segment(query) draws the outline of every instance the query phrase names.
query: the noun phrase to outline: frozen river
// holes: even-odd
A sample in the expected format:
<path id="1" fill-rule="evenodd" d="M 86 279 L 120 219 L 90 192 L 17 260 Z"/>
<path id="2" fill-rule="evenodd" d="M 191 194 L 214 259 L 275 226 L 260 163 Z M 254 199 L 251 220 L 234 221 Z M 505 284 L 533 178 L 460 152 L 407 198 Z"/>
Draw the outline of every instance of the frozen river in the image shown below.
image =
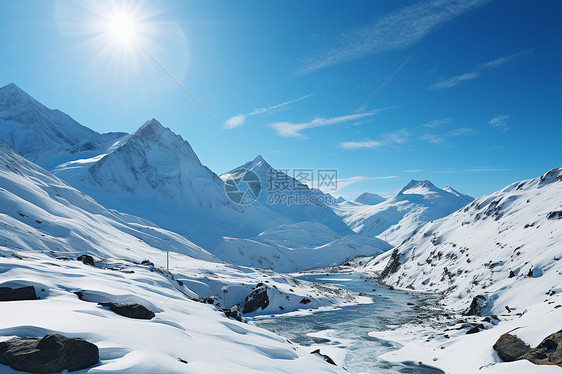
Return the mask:
<path id="1" fill-rule="evenodd" d="M 397 364 L 377 359 L 381 354 L 397 349 L 399 344 L 371 337 L 367 333 L 374 331 L 386 330 L 393 325 L 401 324 L 414 319 L 419 311 L 418 306 L 423 303 L 427 296 L 389 289 L 377 283 L 363 280 L 358 275 L 342 274 L 309 274 L 298 278 L 314 282 L 336 284 L 353 291 L 362 292 L 374 299 L 375 303 L 345 307 L 340 309 L 315 313 L 311 315 L 288 317 L 278 317 L 256 321 L 255 324 L 274 332 L 302 345 L 323 344 L 346 347 L 345 363 L 344 367 L 351 373 L 443 373 L 438 370 L 413 364 Z"/>

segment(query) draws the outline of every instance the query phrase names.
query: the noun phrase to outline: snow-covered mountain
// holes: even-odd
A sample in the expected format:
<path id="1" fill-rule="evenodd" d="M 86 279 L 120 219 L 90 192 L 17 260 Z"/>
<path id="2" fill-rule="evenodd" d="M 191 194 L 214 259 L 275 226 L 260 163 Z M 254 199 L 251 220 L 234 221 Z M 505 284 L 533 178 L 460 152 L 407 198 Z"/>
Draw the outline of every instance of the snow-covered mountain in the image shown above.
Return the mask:
<path id="1" fill-rule="evenodd" d="M 220 176 L 222 180 L 242 179 L 248 172 L 252 172 L 260 179 L 262 188 L 261 192 L 257 198 L 257 202 L 271 211 L 288 218 L 292 223 L 305 222 L 319 222 L 342 236 L 352 233 L 350 229 L 336 213 L 325 203 L 333 198 L 317 189 L 312 189 L 298 180 L 282 171 L 275 169 L 264 160 L 262 156 L 257 156 L 256 158 Z"/>
<path id="2" fill-rule="evenodd" d="M 202 164 L 188 142 L 154 119 L 148 121 L 132 134 L 105 135 L 101 135 L 80 125 L 61 112 L 49 110 L 13 84 L 3 88 L 3 117 L 17 122 L 2 123 L 6 140 L 25 138 L 25 143 L 33 146 L 18 148 L 25 156 L 50 168 L 54 174 L 95 199 L 105 207 L 136 216 L 154 223 L 165 229 L 174 231 L 207 250 L 219 253 L 222 260 L 233 261 L 238 257 L 229 252 L 244 247 L 246 256 L 238 256 L 240 263 L 259 267 L 267 254 L 256 252 L 265 247 L 274 258 L 263 267 L 274 269 L 278 267 L 288 270 L 304 269 L 318 264 L 329 265 L 356 255 L 374 255 L 389 247 L 385 243 L 361 238 L 353 233 L 343 221 L 325 202 L 333 198 L 292 178 L 288 181 L 296 187 L 290 202 L 272 202 L 267 187 L 269 175 L 274 172 L 277 178 L 288 176 L 275 170 L 260 157 L 229 173 L 243 177 L 240 171 L 250 169 L 262 178 L 262 193 L 256 202 L 247 205 L 234 203 L 227 194 L 224 181 Z M 302 246 L 279 239 L 273 239 L 261 234 L 277 227 L 288 237 L 294 237 L 309 224 L 311 230 L 318 230 L 316 223 L 324 230 L 332 230 L 336 237 L 324 236 L 325 241 L 311 246 Z M 296 261 L 297 247 L 301 253 L 310 252 L 302 257 L 309 259 L 301 264 Z M 75 152 L 75 146 L 86 142 L 92 143 L 86 150 Z M 41 138 L 49 139 L 47 143 L 38 143 Z M 35 132 L 38 139 L 28 137 Z M 21 145 L 19 140 L 11 144 Z"/>
<path id="3" fill-rule="evenodd" d="M 224 183 L 218 176 L 202 164 L 188 142 L 161 125 L 157 120 L 153 119 L 146 123 L 114 149 L 100 157 L 73 161 L 60 165 L 54 170 L 54 174 L 95 198 L 105 206 L 148 219 L 163 227 L 184 235 L 194 242 L 211 250 L 219 245 L 221 236 L 247 236 L 256 235 L 265 229 L 290 222 L 287 218 L 278 216 L 259 205 L 243 206 L 235 204 L 226 195 Z"/>
<path id="4" fill-rule="evenodd" d="M 459 193 L 450 188 L 446 190 L 439 188 L 429 181 L 422 181 L 412 180 L 395 196 L 375 205 L 368 205 L 346 202 L 333 206 L 334 211 L 341 216 L 344 220 L 355 232 L 369 236 L 375 236 L 384 240 L 393 245 L 398 245 L 426 223 L 446 216 L 463 207 L 472 201 L 471 197 Z"/>
<path id="5" fill-rule="evenodd" d="M 66 114 L 58 110 L 49 109 L 37 101 L 14 84 L 12 83 L 0 88 L 0 140 L 31 161 L 39 162 L 41 166 L 49 169 L 63 162 L 78 158 L 93 157 L 125 136 L 125 133 L 114 133 L 100 134 L 78 123 Z"/>
<path id="6" fill-rule="evenodd" d="M 460 333 L 455 333 L 456 327 L 450 326 L 446 336 L 442 331 L 422 332 L 415 344 L 411 342 L 400 352 L 393 354 L 392 359 L 401 360 L 406 358 L 438 366 L 449 372 L 473 373 L 481 370 L 494 373 L 525 372 L 549 373 L 549 366 L 535 366 L 526 360 L 500 364 L 492 347 L 501 335 L 508 332 L 533 347 L 537 346 L 545 337 L 560 329 L 562 322 L 562 168 L 556 168 L 537 178 L 514 183 L 497 192 L 477 199 L 464 208 L 442 219 L 429 223 L 390 253 L 383 254 L 367 263 L 366 269 L 369 274 L 380 273 L 383 281 L 393 286 L 441 294 L 440 303 L 450 311 L 467 315 L 476 315 L 474 327 L 482 322 L 479 333 L 466 335 L 466 327 L 460 326 Z M 440 337 L 429 343 L 429 334 Z M 390 335 L 397 336 L 405 331 L 394 331 Z M 486 320 L 477 316 L 489 316 Z"/>
<path id="7" fill-rule="evenodd" d="M 367 205 L 375 205 L 380 203 L 386 200 L 385 198 L 377 194 L 366 192 L 364 192 L 355 199 L 354 202 Z"/>
<path id="8" fill-rule="evenodd" d="M 42 336 L 53 333 L 80 337 L 98 345 L 100 362 L 95 365 L 95 371 L 122 373 L 185 372 L 185 365 L 189 364 L 190 372 L 200 373 L 238 371 L 250 366 L 260 372 L 271 370 L 282 372 L 343 372 L 338 368 L 328 364 L 318 355 L 310 355 L 314 347 L 301 347 L 267 331 L 225 317 L 220 308 L 240 304 L 240 310 L 249 315 L 278 313 L 282 310 L 291 311 L 304 307 L 301 301 L 306 298 L 306 309 L 341 305 L 362 300 L 360 296 L 337 288 L 318 288 L 310 283 L 296 280 L 290 276 L 220 263 L 217 258 L 179 235 L 162 229 L 142 219 L 106 209 L 84 194 L 17 154 L 4 144 L 0 145 L 0 288 L 33 287 L 39 300 L 3 301 L 0 325 L 0 342 L 15 336 Z M 151 320 L 125 318 L 98 304 L 100 302 L 133 302 L 141 305 L 156 314 Z M 247 304 L 258 291 L 268 301 L 250 309 Z M 163 270 L 168 262 L 172 271 Z M 81 255 L 92 256 L 77 260 Z M 10 369 L 2 365 L 2 372 Z M 170 251 L 169 262 L 165 252 Z"/>

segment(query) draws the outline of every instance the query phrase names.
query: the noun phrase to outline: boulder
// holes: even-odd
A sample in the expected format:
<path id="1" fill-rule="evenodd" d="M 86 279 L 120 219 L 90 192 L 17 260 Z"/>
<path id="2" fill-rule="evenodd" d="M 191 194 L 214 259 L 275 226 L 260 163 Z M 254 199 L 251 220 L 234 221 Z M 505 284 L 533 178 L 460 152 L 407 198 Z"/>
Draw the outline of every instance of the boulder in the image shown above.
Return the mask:
<path id="1" fill-rule="evenodd" d="M 482 314 L 488 306 L 488 304 L 486 298 L 482 295 L 478 295 L 474 297 L 473 297 L 472 301 L 469 307 L 469 309 L 463 314 L 468 316 L 470 315 L 481 316 Z"/>
<path id="2" fill-rule="evenodd" d="M 0 363 L 9 366 L 13 369 L 19 371 L 35 373 L 59 373 L 65 369 L 71 372 L 88 368 L 99 362 L 99 351 L 97 346 L 79 338 L 70 338 L 57 334 L 48 334 L 42 338 L 38 337 L 31 337 L 15 338 L 0 343 Z"/>
<path id="3" fill-rule="evenodd" d="M 221 308 L 220 311 L 222 311 L 228 319 L 229 318 L 234 319 L 238 321 L 242 322 L 242 316 L 238 305 L 234 305 L 228 308 Z"/>
<path id="4" fill-rule="evenodd" d="M 306 297 L 304 298 L 302 298 L 299 303 L 304 304 L 305 304 L 305 305 L 310 303 L 311 301 L 312 300 Z"/>
<path id="5" fill-rule="evenodd" d="M 536 364 L 555 365 L 562 366 L 562 330 L 552 334 L 546 338 L 535 348 L 533 348 L 525 354 L 522 357 Z"/>
<path id="6" fill-rule="evenodd" d="M 4 287 L 0 287 L 0 301 L 11 301 L 32 300 L 37 300 L 38 298 L 36 294 L 35 290 L 33 286 L 27 286 L 23 287 L 17 288 Z"/>
<path id="7" fill-rule="evenodd" d="M 313 351 L 309 354 L 317 354 L 323 358 L 325 362 L 326 362 L 335 366 L 337 366 L 335 362 L 334 362 L 332 358 L 327 355 L 321 353 L 319 349 L 317 349 Z"/>
<path id="8" fill-rule="evenodd" d="M 155 317 L 155 314 L 142 305 L 135 303 L 120 303 L 108 302 L 98 303 L 105 307 L 109 307 L 109 309 L 118 314 L 125 317 L 137 319 L 145 319 L 149 320 Z"/>
<path id="9" fill-rule="evenodd" d="M 244 314 L 253 312 L 259 309 L 265 310 L 269 304 L 269 298 L 267 292 L 267 287 L 263 284 L 259 284 L 245 299 L 242 305 L 242 313 Z"/>
<path id="10" fill-rule="evenodd" d="M 80 261 L 86 265 L 95 266 L 95 263 L 93 257 L 89 255 L 82 255 L 78 257 L 77 260 Z"/>
<path id="11" fill-rule="evenodd" d="M 496 342 L 492 348 L 497 351 L 499 356 L 503 361 L 508 362 L 514 361 L 519 359 L 530 350 L 530 347 L 520 339 L 517 337 L 508 333 L 504 333 Z"/>

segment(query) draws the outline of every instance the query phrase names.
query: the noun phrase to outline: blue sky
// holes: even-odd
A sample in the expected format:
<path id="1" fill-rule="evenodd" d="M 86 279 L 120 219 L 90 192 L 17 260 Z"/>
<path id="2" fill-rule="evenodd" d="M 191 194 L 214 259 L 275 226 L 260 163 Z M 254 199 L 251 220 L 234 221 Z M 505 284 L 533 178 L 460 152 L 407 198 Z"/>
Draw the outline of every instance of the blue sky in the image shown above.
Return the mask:
<path id="1" fill-rule="evenodd" d="M 429 179 L 441 187 L 448 184 L 461 191 L 478 197 L 518 180 L 534 177 L 560 165 L 562 82 L 562 2 L 554 0 L 346 1 L 180 1 L 99 3 L 29 0 L 0 3 L 0 85 L 14 82 L 47 106 L 64 111 L 83 124 L 98 131 L 133 131 L 153 116 L 189 141 L 203 163 L 220 174 L 260 154 L 277 168 L 338 169 L 340 193 L 351 199 L 365 190 L 390 196 L 412 179 Z M 135 19 L 135 37 L 123 43 L 107 33 L 108 19 L 117 13 Z M 181 90 L 168 73 L 204 106 L 210 117 Z"/>

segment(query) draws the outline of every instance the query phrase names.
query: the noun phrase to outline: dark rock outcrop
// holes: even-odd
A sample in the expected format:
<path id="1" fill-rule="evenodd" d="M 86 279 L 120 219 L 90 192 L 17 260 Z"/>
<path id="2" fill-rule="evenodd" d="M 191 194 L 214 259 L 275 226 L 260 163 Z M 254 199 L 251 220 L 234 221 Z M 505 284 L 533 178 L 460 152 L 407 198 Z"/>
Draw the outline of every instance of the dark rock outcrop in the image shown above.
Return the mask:
<path id="1" fill-rule="evenodd" d="M 488 303 L 486 299 L 483 295 L 478 295 L 474 297 L 473 297 L 472 301 L 468 309 L 464 314 L 464 315 L 471 316 L 469 315 L 481 316 L 483 312 L 487 309 L 488 305 Z"/>
<path id="2" fill-rule="evenodd" d="M 305 297 L 301 299 L 299 303 L 301 304 L 305 304 L 305 305 L 310 303 L 311 301 L 312 300 L 306 297 Z"/>
<path id="3" fill-rule="evenodd" d="M 34 337 L 15 338 L 0 343 L 0 363 L 9 366 L 15 370 L 34 373 L 58 373 L 64 370 L 73 371 L 81 370 L 91 367 L 99 362 L 99 351 L 97 346 L 79 338 L 70 338 L 57 334 L 47 334 L 44 338 Z"/>
<path id="4" fill-rule="evenodd" d="M 321 349 L 317 349 L 313 351 L 309 354 L 317 354 L 323 358 L 325 362 L 326 362 L 335 366 L 337 366 L 335 362 L 334 362 L 332 358 L 331 358 L 327 355 L 321 353 L 320 350 Z"/>
<path id="5" fill-rule="evenodd" d="M 228 319 L 229 318 L 234 319 L 238 321 L 242 322 L 242 316 L 238 305 L 234 305 L 228 308 L 221 308 L 220 311 L 222 311 Z"/>
<path id="6" fill-rule="evenodd" d="M 137 319 L 147 319 L 149 320 L 155 317 L 154 313 L 142 305 L 135 303 L 122 303 L 104 302 L 98 304 L 108 308 L 118 314 L 125 317 Z"/>
<path id="7" fill-rule="evenodd" d="M 546 338 L 535 348 L 533 348 L 528 352 L 521 357 L 539 365 L 557 365 L 562 367 L 562 330 L 552 334 Z"/>
<path id="8" fill-rule="evenodd" d="M 267 292 L 267 287 L 263 284 L 259 284 L 245 299 L 242 305 L 242 313 L 244 314 L 251 313 L 261 308 L 262 310 L 266 309 L 269 304 L 269 298 Z"/>
<path id="9" fill-rule="evenodd" d="M 530 347 L 520 339 L 517 337 L 508 333 L 504 333 L 496 342 L 492 348 L 497 351 L 499 356 L 503 361 L 507 362 L 511 362 L 519 359 L 526 353 L 530 350 Z"/>
<path id="10" fill-rule="evenodd" d="M 400 265 L 400 254 L 399 252 L 396 248 L 392 253 L 384 270 L 381 272 L 380 277 L 382 279 L 386 278 L 389 275 L 396 272 L 398 269 Z"/>
<path id="11" fill-rule="evenodd" d="M 16 288 L 4 287 L 0 287 L 0 301 L 11 301 L 32 300 L 37 300 L 38 298 L 36 294 L 34 286 L 26 286 L 24 287 Z"/>
<path id="12" fill-rule="evenodd" d="M 86 265 L 93 266 L 95 266 L 95 263 L 93 257 L 89 255 L 82 255 L 78 257 L 77 260 L 80 261 Z"/>

